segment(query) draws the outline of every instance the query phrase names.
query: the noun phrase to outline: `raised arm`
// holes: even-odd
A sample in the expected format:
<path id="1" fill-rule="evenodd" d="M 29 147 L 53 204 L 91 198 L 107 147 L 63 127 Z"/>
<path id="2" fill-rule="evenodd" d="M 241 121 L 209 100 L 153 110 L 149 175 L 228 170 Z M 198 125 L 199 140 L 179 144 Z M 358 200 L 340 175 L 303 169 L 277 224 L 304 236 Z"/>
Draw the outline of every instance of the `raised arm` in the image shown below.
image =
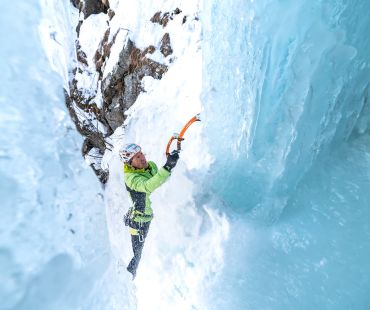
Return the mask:
<path id="1" fill-rule="evenodd" d="M 170 172 L 166 170 L 166 169 L 162 167 L 158 171 L 152 178 L 148 179 L 139 175 L 133 174 L 129 174 L 126 178 L 126 184 L 132 189 L 136 191 L 148 193 L 151 193 L 166 181 L 170 175 Z"/>

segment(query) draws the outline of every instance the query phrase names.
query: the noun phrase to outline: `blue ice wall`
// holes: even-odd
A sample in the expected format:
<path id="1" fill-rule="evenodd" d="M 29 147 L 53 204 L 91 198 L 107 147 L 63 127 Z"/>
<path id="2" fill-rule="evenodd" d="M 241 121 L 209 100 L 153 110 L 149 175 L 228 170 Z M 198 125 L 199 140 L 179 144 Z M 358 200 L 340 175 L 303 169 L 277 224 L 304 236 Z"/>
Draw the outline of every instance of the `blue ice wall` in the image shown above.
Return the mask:
<path id="1" fill-rule="evenodd" d="M 217 161 L 214 167 L 217 175 L 221 171 L 246 182 L 215 183 L 215 188 L 223 188 L 223 196 L 234 208 L 246 210 L 264 202 L 267 193 L 273 193 L 278 215 L 284 206 L 287 198 L 311 166 L 319 154 L 347 140 L 355 128 L 357 132 L 366 132 L 368 124 L 362 120 L 362 128 L 357 127 L 361 113 L 366 113 L 369 77 L 369 60 L 370 40 L 366 37 L 370 22 L 366 14 L 370 4 L 365 1 L 334 1 L 327 3 L 320 1 L 235 1 L 227 4 L 219 2 L 205 5 L 204 79 L 208 124 L 208 137 Z M 247 191 L 249 199 L 241 205 L 240 201 Z M 216 137 L 224 137 L 224 144 L 217 143 Z"/>
<path id="2" fill-rule="evenodd" d="M 93 173 L 83 162 L 80 155 L 81 138 L 77 135 L 63 102 L 62 81 L 51 69 L 41 46 L 38 29 L 41 17 L 41 8 L 37 0 L 13 1 L 2 2 L 0 22 L 0 35 L 1 39 L 0 60 L 1 81 L 0 86 L 0 193 L 1 205 L 0 228 L 0 309 L 48 309 L 105 309 L 102 304 L 94 308 L 92 304 L 96 297 L 91 293 L 109 264 L 109 244 L 105 222 L 104 203 L 99 195 L 101 189 Z"/>
<path id="3" fill-rule="evenodd" d="M 370 287 L 368 257 L 370 253 L 369 196 L 370 175 L 369 160 L 369 108 L 368 97 L 370 77 L 370 40 L 368 36 L 370 1 L 234 1 L 230 2 L 214 1 L 204 4 L 204 94 L 206 131 L 205 135 L 215 160 L 202 190 L 217 200 L 216 206 L 226 212 L 231 220 L 231 235 L 225 254 L 225 267 L 210 299 L 214 302 L 212 309 L 366 309 L 370 307 L 369 291 Z"/>

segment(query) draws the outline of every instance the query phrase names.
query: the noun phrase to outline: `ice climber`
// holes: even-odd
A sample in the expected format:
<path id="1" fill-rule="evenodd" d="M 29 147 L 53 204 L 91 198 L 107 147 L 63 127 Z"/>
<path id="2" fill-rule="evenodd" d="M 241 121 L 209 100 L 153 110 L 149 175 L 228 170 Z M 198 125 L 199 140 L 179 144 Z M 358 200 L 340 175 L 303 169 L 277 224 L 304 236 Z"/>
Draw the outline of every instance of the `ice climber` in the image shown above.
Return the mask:
<path id="1" fill-rule="evenodd" d="M 121 159 L 124 163 L 124 175 L 125 185 L 132 202 L 132 206 L 125 216 L 125 224 L 129 226 L 129 230 L 131 235 L 132 247 L 134 255 L 126 269 L 132 274 L 134 280 L 136 274 L 137 268 L 140 260 L 146 236 L 147 236 L 150 224 L 153 217 L 153 211 L 151 207 L 151 203 L 149 197 L 151 193 L 165 182 L 170 175 L 172 169 L 176 166 L 179 156 L 178 151 L 173 151 L 167 158 L 165 165 L 159 169 L 155 163 L 151 161 L 147 161 L 139 145 L 132 143 L 126 145 L 120 149 L 119 154 Z"/>

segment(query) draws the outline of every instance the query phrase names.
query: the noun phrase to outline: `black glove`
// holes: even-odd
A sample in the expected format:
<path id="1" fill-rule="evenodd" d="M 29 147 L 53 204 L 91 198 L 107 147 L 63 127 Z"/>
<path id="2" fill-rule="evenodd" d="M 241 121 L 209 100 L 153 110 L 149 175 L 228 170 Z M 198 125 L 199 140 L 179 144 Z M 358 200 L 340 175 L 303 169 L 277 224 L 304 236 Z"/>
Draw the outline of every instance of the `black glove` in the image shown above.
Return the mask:
<path id="1" fill-rule="evenodd" d="M 175 167 L 179 158 L 179 152 L 176 150 L 175 150 L 171 152 L 171 153 L 167 158 L 167 160 L 164 166 L 164 167 L 169 173 Z"/>

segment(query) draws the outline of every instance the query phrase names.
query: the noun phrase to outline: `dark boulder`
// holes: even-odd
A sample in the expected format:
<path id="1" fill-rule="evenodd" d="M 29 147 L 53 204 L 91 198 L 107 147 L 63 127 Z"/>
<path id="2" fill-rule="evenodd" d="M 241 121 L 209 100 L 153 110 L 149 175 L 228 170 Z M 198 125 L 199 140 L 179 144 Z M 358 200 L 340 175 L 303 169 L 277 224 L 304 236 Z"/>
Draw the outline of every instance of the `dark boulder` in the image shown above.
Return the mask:
<path id="1" fill-rule="evenodd" d="M 169 33 L 165 33 L 161 40 L 161 44 L 160 49 L 161 53 L 166 57 L 172 54 L 173 52 L 171 45 Z"/>
<path id="2" fill-rule="evenodd" d="M 84 0 L 83 2 L 82 9 L 84 16 L 85 19 L 89 17 L 92 14 L 96 14 L 103 13 L 101 12 L 107 13 L 109 8 L 109 4 L 108 0 Z"/>

